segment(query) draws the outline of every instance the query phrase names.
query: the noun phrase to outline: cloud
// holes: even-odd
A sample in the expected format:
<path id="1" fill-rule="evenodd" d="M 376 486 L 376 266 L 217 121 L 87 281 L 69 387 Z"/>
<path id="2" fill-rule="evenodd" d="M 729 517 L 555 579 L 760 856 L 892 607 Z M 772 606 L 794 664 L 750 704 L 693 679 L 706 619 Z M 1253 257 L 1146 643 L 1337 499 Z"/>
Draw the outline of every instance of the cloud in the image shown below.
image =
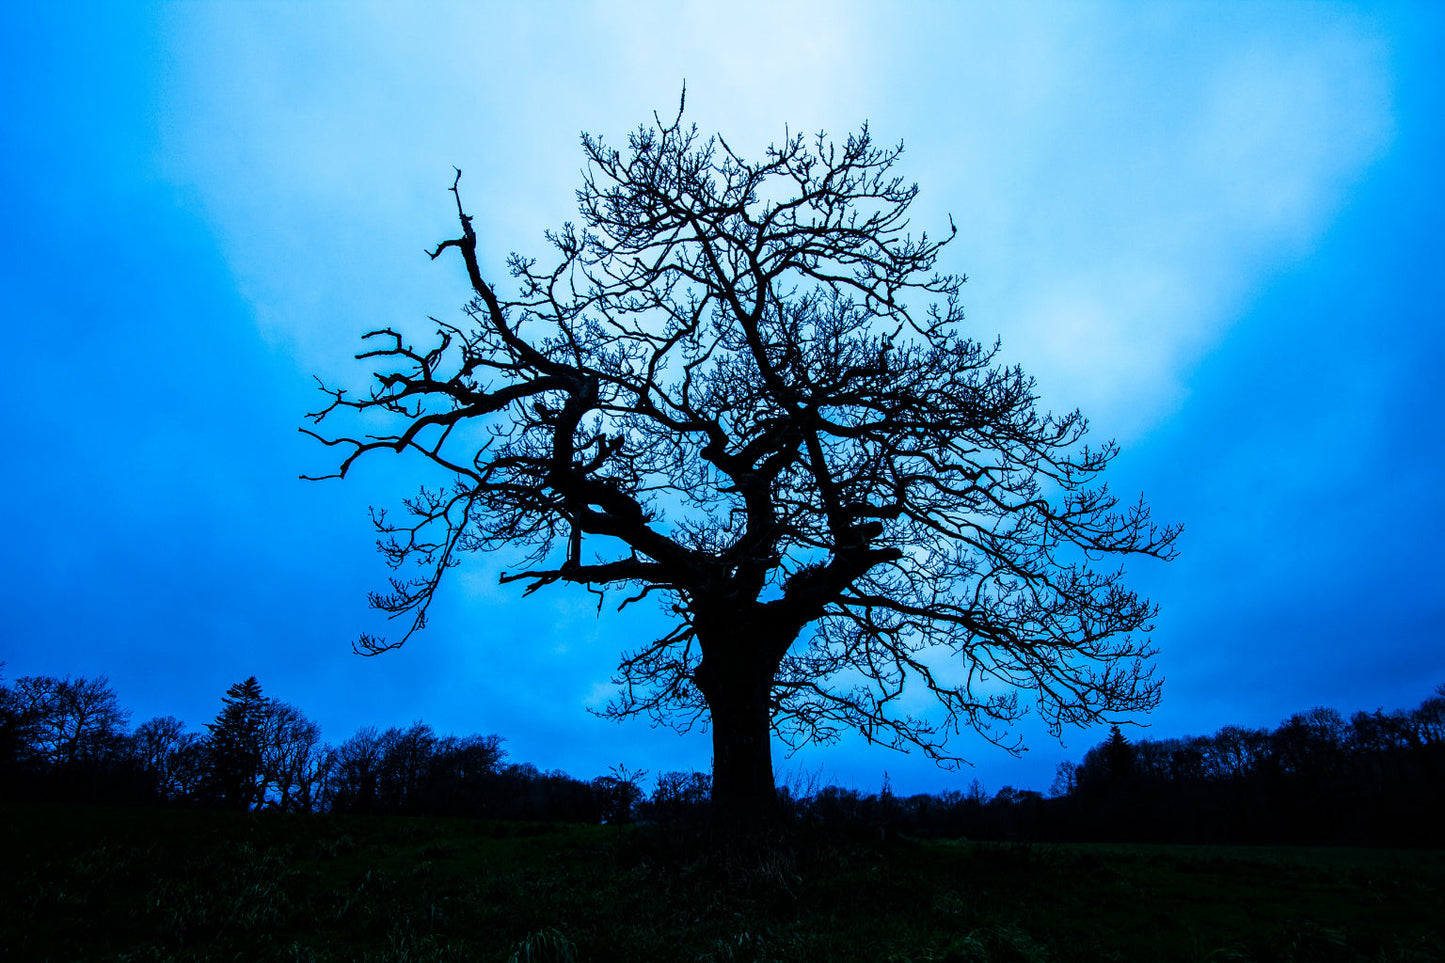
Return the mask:
<path id="1" fill-rule="evenodd" d="M 384 323 L 425 329 L 427 314 L 451 317 L 466 294 L 455 266 L 428 263 L 421 249 L 455 232 L 445 188 L 456 163 L 495 271 L 511 248 L 540 254 L 542 230 L 570 217 L 580 161 L 574 135 L 583 127 L 619 139 L 653 110 L 670 111 L 685 77 L 695 119 L 753 150 L 792 129 L 844 131 L 871 117 L 879 137 L 910 142 L 903 172 L 924 182 L 916 223 L 942 229 L 951 210 L 963 232 L 950 265 L 975 277 L 967 294 L 978 337 L 1005 334 L 1007 354 L 1038 375 L 1050 404 L 1083 407 L 1112 433 L 1136 436 L 1180 404 L 1191 370 L 1271 274 L 1315 244 L 1352 184 L 1390 142 L 1388 53 L 1364 21 L 1267 5 L 1255 13 L 1183 7 L 1166 15 L 1129 6 L 919 6 L 915 15 L 886 17 L 868 8 L 811 4 L 741 10 L 696 3 L 662 14 L 652 4 L 594 5 L 557 19 L 544 7 L 186 7 L 176 11 L 174 89 L 168 94 L 170 175 L 197 192 L 264 332 L 292 348 L 302 366 L 336 373 L 357 332 Z"/>
<path id="2" fill-rule="evenodd" d="M 695 116 L 759 145 L 780 134 L 789 117 L 818 122 L 850 88 L 846 21 L 823 16 L 821 4 L 744 17 L 738 9 L 691 3 L 663 15 L 652 4 L 568 6 L 565 18 L 545 6 L 369 5 L 182 6 L 173 10 L 171 86 L 164 95 L 167 175 L 195 193 L 266 336 L 289 347 L 302 365 L 334 372 L 356 333 L 381 324 L 424 327 L 427 314 L 452 317 L 466 294 L 456 264 L 427 262 L 422 250 L 457 231 L 448 188 L 453 164 L 467 171 L 462 186 L 495 276 L 511 249 L 541 254 L 542 232 L 575 215 L 580 130 L 599 131 L 618 141 L 655 111 L 672 112 L 686 78 Z M 806 21 L 811 42 L 797 41 Z"/>
<path id="3" fill-rule="evenodd" d="M 947 207 L 961 228 L 955 256 L 973 280 L 966 294 L 978 337 L 1003 332 L 1006 353 L 1037 376 L 1049 404 L 1081 407 L 1110 433 L 1136 438 L 1170 413 L 1186 395 L 1190 372 L 1277 273 L 1316 245 L 1364 171 L 1388 148 L 1392 133 L 1389 49 L 1366 21 L 1270 5 L 1243 8 L 1071 6 L 1029 8 L 1033 16 L 934 18 L 906 85 L 925 96 L 904 123 L 930 207 Z M 899 82 L 893 86 L 892 100 L 905 104 Z"/>

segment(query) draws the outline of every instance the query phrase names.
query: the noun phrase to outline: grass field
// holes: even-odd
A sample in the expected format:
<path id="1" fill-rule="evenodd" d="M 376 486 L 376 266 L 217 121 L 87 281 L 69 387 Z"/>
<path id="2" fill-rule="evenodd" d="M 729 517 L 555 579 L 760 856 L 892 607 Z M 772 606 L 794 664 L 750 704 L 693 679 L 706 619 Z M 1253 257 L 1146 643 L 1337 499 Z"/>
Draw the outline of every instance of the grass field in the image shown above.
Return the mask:
<path id="1" fill-rule="evenodd" d="M 990 844 L 815 834 L 796 843 L 794 855 L 761 864 L 700 859 L 665 831 L 415 818 L 313 816 L 6 805 L 0 808 L 4 871 L 0 873 L 0 958 L 20 960 L 574 961 L 1229 961 L 1445 961 L 1445 858 L 1437 851 Z"/>

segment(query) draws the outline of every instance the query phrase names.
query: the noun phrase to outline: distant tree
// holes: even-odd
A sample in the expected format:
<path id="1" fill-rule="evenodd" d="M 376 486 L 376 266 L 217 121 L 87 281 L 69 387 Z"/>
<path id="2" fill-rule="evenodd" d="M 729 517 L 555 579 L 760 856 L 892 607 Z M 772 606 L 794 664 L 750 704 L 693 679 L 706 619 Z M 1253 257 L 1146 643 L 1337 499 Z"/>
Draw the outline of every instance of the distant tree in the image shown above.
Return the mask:
<path id="1" fill-rule="evenodd" d="M 1122 733 L 1118 725 L 1112 725 L 1108 739 L 1102 745 L 1102 760 L 1106 777 L 1111 784 L 1119 784 L 1128 780 L 1135 772 L 1138 754 L 1136 749 Z"/>
<path id="2" fill-rule="evenodd" d="M 1043 799 L 1042 794 L 1034 790 L 1022 790 L 1006 785 L 999 790 L 989 802 L 990 806 L 1002 806 L 1031 805 L 1036 804 Z"/>
<path id="3" fill-rule="evenodd" d="M 484 815 L 492 812 L 499 787 L 498 776 L 507 754 L 500 737 L 472 735 L 464 737 L 447 736 L 437 739 L 428 762 L 418 804 L 423 811 L 451 815 Z"/>
<path id="4" fill-rule="evenodd" d="M 1203 777 L 1203 753 L 1197 740 L 1172 738 L 1157 740 L 1141 740 L 1132 745 L 1133 751 L 1132 774 L 1142 782 L 1160 784 L 1164 783 L 1197 781 Z"/>
<path id="5" fill-rule="evenodd" d="M 1058 764 L 1053 782 L 1049 791 L 1050 797 L 1066 797 L 1074 793 L 1077 788 L 1079 766 L 1071 761 L 1065 761 Z"/>
<path id="6" fill-rule="evenodd" d="M 1116 796 L 1133 783 L 1138 771 L 1138 750 L 1123 734 L 1119 726 L 1113 724 L 1106 739 L 1086 753 L 1075 773 L 1077 789 L 1087 796 Z"/>
<path id="7" fill-rule="evenodd" d="M 1422 746 L 1445 747 L 1445 683 L 1436 688 L 1433 696 L 1427 699 L 1415 710 L 1409 713 L 1410 726 Z"/>
<path id="8" fill-rule="evenodd" d="M 261 750 L 260 771 L 262 786 L 261 795 L 267 804 L 283 811 L 312 811 L 326 760 L 325 749 L 321 742 L 320 727 L 292 705 L 268 699 L 264 708 L 260 739 Z"/>
<path id="9" fill-rule="evenodd" d="M 384 745 L 375 727 L 363 727 L 336 748 L 327 776 L 325 789 L 326 809 L 337 812 L 365 813 L 374 811 L 378 804 L 384 754 Z"/>
<path id="10" fill-rule="evenodd" d="M 416 452 L 452 478 L 405 501 L 406 519 L 374 512 L 389 564 L 419 568 L 370 599 L 379 610 L 411 620 L 401 641 L 361 636 L 360 652 L 393 649 L 421 627 L 444 574 L 464 553 L 505 549 L 525 560 L 501 581 L 526 583 L 526 593 L 557 583 L 626 591 L 622 605 L 658 594 L 675 628 L 622 658 L 612 716 L 648 715 L 685 729 L 704 718 L 713 728 L 713 803 L 734 819 L 764 818 L 776 801 L 769 731 L 794 746 L 856 728 L 871 740 L 957 764 L 947 738 L 968 727 L 1015 752 L 1022 745 L 1006 730 L 1032 703 L 1051 730 L 1152 708 L 1159 700 L 1145 637 L 1156 608 L 1123 585 L 1122 571 L 1096 563 L 1131 554 L 1171 557 L 1177 529 L 1152 527 L 1145 504 L 1124 505 L 1097 481 L 1118 449 L 1084 447 L 1084 416 L 1041 412 L 1032 379 L 962 332 L 961 277 L 935 271 L 943 241 L 910 233 L 909 209 L 918 191 L 892 171 L 902 147 L 877 148 L 866 127 L 842 143 L 792 136 L 754 162 L 684 126 L 678 118 L 634 133 L 623 151 L 585 134 L 580 226 L 547 234 L 556 255 L 547 265 L 513 254 L 511 296 L 486 279 L 474 226 L 453 183 L 462 235 L 435 248 L 460 254 L 473 292 L 469 328 L 442 323 L 434 346 L 416 348 L 394 329 L 369 332 L 363 357 L 381 366 L 364 396 L 334 389 L 315 423 L 348 408 L 367 416 L 361 437 L 316 437 L 345 451 L 335 478 L 375 451 Z M 936 697 L 932 715 L 898 712 L 906 686 Z"/>
<path id="11" fill-rule="evenodd" d="M 602 811 L 602 817 L 605 822 L 615 825 L 631 823 L 638 805 L 644 796 L 640 783 L 646 775 L 646 770 L 633 770 L 623 765 L 613 767 L 608 775 L 596 778 L 592 784 Z"/>
<path id="12" fill-rule="evenodd" d="M 1224 727 L 1204 744 L 1205 769 L 1213 779 L 1241 783 L 1250 779 L 1269 756 L 1270 748 L 1268 731 L 1263 729 L 1248 729 L 1233 725 Z"/>
<path id="13" fill-rule="evenodd" d="M 223 705 L 214 722 L 207 724 L 207 790 L 213 801 L 221 807 L 244 810 L 260 804 L 264 794 L 263 751 L 268 702 L 256 677 L 229 686 L 222 700 Z"/>
<path id="14" fill-rule="evenodd" d="M 205 743 L 198 733 L 186 731 L 182 721 L 172 716 L 154 718 L 138 726 L 132 737 L 132 750 L 145 771 L 151 774 L 155 781 L 157 791 L 162 798 L 174 802 L 189 800 L 198 793 L 205 775 Z"/>
<path id="15" fill-rule="evenodd" d="M 122 744 L 129 713 L 121 707 L 117 696 L 104 676 L 92 679 L 33 676 L 18 678 L 10 691 L 9 701 L 14 714 L 21 755 L 43 766 L 58 770 L 71 769 L 116 755 Z"/>
<path id="16" fill-rule="evenodd" d="M 1317 707 L 1301 713 L 1296 713 L 1282 723 L 1271 735 L 1272 752 L 1275 764 L 1283 774 L 1310 784 L 1315 784 L 1336 774 L 1342 762 L 1348 736 L 1348 726 L 1337 709 Z"/>
<path id="17" fill-rule="evenodd" d="M 434 771 L 443 771 L 437 766 L 443 763 L 449 778 L 465 781 L 497 772 L 508 753 L 502 746 L 502 738 L 495 735 L 472 735 L 464 737 L 447 736 L 439 740 L 433 755 Z"/>
<path id="18" fill-rule="evenodd" d="M 860 791 L 830 785 L 822 788 L 810 798 L 807 809 L 810 815 L 824 822 L 838 824 L 858 822 L 861 818 L 862 799 Z"/>
<path id="19" fill-rule="evenodd" d="M 27 711 L 16 688 L 0 683 L 0 797 L 10 795 L 19 789 L 29 760 L 29 746 L 33 736 L 34 716 Z M 5 666 L 0 661 L 0 670 Z"/>
<path id="20" fill-rule="evenodd" d="M 9 686 L 0 681 L 0 771 L 12 777 L 19 765 L 26 738 L 23 730 L 27 723 L 23 716 L 18 694 Z M 4 784 L 9 785 L 11 779 L 6 779 Z M 6 663 L 0 662 L 0 671 Z"/>
<path id="21" fill-rule="evenodd" d="M 659 773 L 654 791 L 648 801 L 649 810 L 652 817 L 657 819 L 672 820 L 703 811 L 711 797 L 711 780 L 708 774 L 699 772 L 674 772 Z"/>
<path id="22" fill-rule="evenodd" d="M 432 757 L 438 740 L 430 726 L 418 721 L 406 729 L 392 728 L 383 735 L 384 749 L 381 793 L 388 809 L 395 811 L 407 811 L 415 806 L 431 765 Z"/>

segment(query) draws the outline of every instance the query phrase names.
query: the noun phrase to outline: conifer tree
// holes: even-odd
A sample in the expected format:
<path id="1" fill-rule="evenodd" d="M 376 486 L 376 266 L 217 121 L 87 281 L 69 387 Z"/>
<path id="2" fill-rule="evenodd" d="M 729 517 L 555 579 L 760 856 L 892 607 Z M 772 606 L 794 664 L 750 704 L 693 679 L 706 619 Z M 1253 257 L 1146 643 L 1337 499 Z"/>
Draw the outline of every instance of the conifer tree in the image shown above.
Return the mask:
<path id="1" fill-rule="evenodd" d="M 1118 725 L 1112 725 L 1108 739 L 1103 744 L 1103 756 L 1106 778 L 1111 785 L 1118 786 L 1128 781 L 1133 774 L 1137 758 L 1137 753 L 1135 748 L 1122 733 Z"/>
<path id="2" fill-rule="evenodd" d="M 223 807 L 244 810 L 261 803 L 263 750 L 263 738 L 268 702 L 256 678 L 252 677 L 230 686 L 223 697 L 223 707 L 213 723 L 208 724 L 208 791 L 214 801 Z"/>

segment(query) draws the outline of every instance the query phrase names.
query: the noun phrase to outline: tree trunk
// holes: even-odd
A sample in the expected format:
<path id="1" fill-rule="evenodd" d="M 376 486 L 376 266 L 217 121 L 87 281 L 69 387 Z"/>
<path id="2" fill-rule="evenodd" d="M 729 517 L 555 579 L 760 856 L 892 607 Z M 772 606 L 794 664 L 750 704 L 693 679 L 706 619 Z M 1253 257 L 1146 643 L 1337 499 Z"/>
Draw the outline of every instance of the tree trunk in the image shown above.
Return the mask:
<path id="1" fill-rule="evenodd" d="M 713 811 L 723 824 L 742 828 L 762 827 L 776 816 L 777 802 L 771 754 L 771 738 L 767 683 L 719 687 L 716 697 L 709 699 L 713 734 L 713 770 L 712 799 Z"/>
<path id="2" fill-rule="evenodd" d="M 704 654 L 694 678 L 710 709 L 713 743 L 712 811 L 719 827 L 728 832 L 751 833 L 765 829 L 777 818 L 778 808 L 771 754 L 771 688 L 781 656 L 788 646 L 735 622 L 726 633 L 707 633 L 699 625 L 699 637 Z"/>

